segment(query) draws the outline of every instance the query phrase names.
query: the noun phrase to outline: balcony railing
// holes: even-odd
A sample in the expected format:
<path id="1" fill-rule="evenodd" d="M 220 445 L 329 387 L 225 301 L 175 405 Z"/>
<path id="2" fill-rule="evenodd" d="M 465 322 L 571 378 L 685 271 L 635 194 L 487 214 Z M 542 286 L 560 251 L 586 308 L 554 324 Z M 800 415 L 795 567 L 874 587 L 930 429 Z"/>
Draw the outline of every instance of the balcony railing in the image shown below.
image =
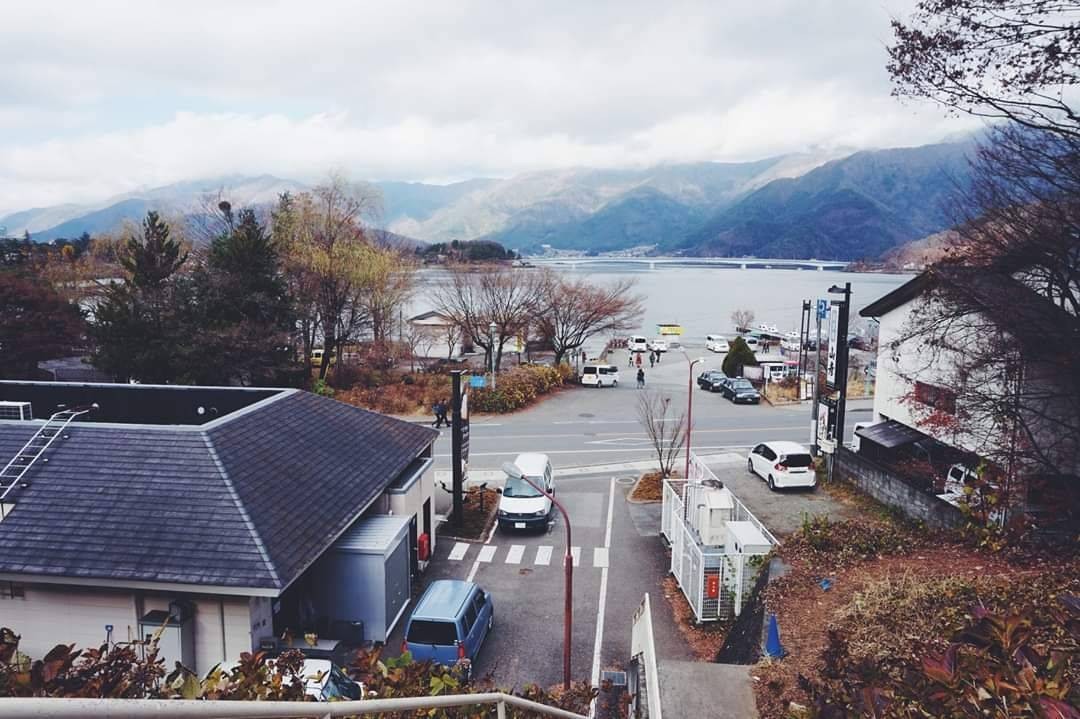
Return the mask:
<path id="1" fill-rule="evenodd" d="M 540 715 L 560 719 L 587 719 L 585 716 L 502 693 L 480 693 L 482 694 L 376 699 L 323 703 L 291 702 L 118 699 L 16 698 L 0 699 L 0 715 L 6 719 L 75 719 L 85 717 L 107 717 L 111 719 L 142 719 L 146 717 L 161 719 L 320 719 L 335 717 L 373 717 L 395 712 L 405 712 L 425 709 L 488 706 L 498 719 L 505 719 L 508 707 L 534 712 Z"/>

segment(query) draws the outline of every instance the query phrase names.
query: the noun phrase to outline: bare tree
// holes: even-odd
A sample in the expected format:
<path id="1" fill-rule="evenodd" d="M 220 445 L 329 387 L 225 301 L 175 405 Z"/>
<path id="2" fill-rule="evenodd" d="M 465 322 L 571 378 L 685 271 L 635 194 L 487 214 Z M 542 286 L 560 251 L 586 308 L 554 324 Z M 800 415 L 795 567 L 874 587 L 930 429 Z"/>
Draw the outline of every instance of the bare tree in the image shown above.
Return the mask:
<path id="1" fill-rule="evenodd" d="M 551 345 L 555 353 L 555 363 L 560 364 L 568 352 L 580 348 L 592 337 L 603 333 L 629 330 L 637 326 L 641 316 L 643 298 L 633 294 L 634 280 L 622 280 L 607 286 L 594 285 L 584 278 L 567 278 L 548 270 L 542 275 L 536 325 L 540 333 Z"/>
<path id="2" fill-rule="evenodd" d="M 469 266 L 459 265 L 449 268 L 447 281 L 434 289 L 433 298 L 437 310 L 459 328 L 464 338 L 485 351 L 486 362 L 490 363 L 493 352 L 496 367 L 500 366 L 504 347 L 509 340 L 521 334 L 538 308 L 541 287 L 540 276 L 532 271 L 511 269 L 500 265 Z M 494 338 L 490 336 L 492 322 L 495 326 Z"/>
<path id="3" fill-rule="evenodd" d="M 675 410 L 671 406 L 671 397 L 652 390 L 646 390 L 639 394 L 637 405 L 638 418 L 657 456 L 660 471 L 664 477 L 670 477 L 675 462 L 684 447 L 688 428 L 686 413 L 675 414 Z"/>
<path id="4" fill-rule="evenodd" d="M 731 315 L 731 320 L 737 330 L 749 329 L 755 318 L 755 314 L 752 310 L 743 308 L 735 310 Z"/>
<path id="5" fill-rule="evenodd" d="M 1072 0 L 921 0 L 909 20 L 893 20 L 894 43 L 889 49 L 889 71 L 895 83 L 894 95 L 934 99 L 952 111 L 993 118 L 1003 118 L 1030 128 L 1046 129 L 1065 136 L 1080 137 L 1080 116 L 1070 103 L 1072 91 L 1076 87 L 1080 41 L 1080 3 Z"/>

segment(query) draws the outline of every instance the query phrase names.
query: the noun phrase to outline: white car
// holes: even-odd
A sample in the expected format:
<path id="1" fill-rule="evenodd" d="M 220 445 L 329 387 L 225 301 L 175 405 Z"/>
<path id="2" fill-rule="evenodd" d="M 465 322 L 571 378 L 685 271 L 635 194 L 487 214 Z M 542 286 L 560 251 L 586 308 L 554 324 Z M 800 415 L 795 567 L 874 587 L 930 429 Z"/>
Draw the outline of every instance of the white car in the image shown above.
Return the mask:
<path id="1" fill-rule="evenodd" d="M 602 387 L 607 386 L 617 386 L 619 379 L 619 372 L 616 366 L 607 364 L 589 363 L 583 366 L 580 381 L 582 385 Z"/>
<path id="2" fill-rule="evenodd" d="M 785 441 L 772 441 L 756 445 L 748 455 L 747 466 L 749 472 L 757 475 L 766 480 L 770 491 L 782 488 L 805 487 L 812 488 L 816 486 L 816 475 L 813 464 L 813 458 L 809 450 L 795 442 Z"/>
<path id="3" fill-rule="evenodd" d="M 729 343 L 724 336 L 710 334 L 706 336 L 706 342 L 705 346 L 707 350 L 718 353 L 727 353 L 730 349 Z"/>
<path id="4" fill-rule="evenodd" d="M 519 476 L 508 476 L 502 489 L 497 510 L 497 522 L 500 530 L 546 529 L 554 508 L 550 498 L 535 488 Z M 513 463 L 521 474 L 538 487 L 554 495 L 553 469 L 547 455 L 539 453 L 522 453 L 517 456 Z"/>
<path id="5" fill-rule="evenodd" d="M 668 345 L 667 341 L 661 338 L 654 338 L 648 345 L 648 349 L 655 352 L 668 352 Z"/>
<path id="6" fill-rule="evenodd" d="M 632 352 L 646 352 L 649 348 L 649 343 L 647 338 L 643 336 L 631 336 L 627 342 L 628 349 Z"/>

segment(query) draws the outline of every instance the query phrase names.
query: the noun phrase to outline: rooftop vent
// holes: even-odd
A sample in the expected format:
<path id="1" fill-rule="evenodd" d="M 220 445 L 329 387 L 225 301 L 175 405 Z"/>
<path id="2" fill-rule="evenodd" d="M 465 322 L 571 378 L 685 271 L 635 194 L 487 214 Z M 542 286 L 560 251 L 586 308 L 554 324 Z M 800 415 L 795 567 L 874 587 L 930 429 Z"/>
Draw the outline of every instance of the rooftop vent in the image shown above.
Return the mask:
<path id="1" fill-rule="evenodd" d="M 31 403 L 27 402 L 7 401 L 0 401 L 0 420 L 33 420 Z"/>

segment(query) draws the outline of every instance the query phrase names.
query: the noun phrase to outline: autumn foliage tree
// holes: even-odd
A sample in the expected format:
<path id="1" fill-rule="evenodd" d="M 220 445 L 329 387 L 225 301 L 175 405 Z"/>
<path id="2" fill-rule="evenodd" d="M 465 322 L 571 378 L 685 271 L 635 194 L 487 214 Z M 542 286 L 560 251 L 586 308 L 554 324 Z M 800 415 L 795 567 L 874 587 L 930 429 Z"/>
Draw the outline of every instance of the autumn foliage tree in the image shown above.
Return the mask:
<path id="1" fill-rule="evenodd" d="M 83 345 L 86 327 L 82 311 L 46 284 L 13 271 L 0 271 L 0 377 L 8 379 L 36 379 L 38 362 L 70 355 L 75 347 Z"/>

